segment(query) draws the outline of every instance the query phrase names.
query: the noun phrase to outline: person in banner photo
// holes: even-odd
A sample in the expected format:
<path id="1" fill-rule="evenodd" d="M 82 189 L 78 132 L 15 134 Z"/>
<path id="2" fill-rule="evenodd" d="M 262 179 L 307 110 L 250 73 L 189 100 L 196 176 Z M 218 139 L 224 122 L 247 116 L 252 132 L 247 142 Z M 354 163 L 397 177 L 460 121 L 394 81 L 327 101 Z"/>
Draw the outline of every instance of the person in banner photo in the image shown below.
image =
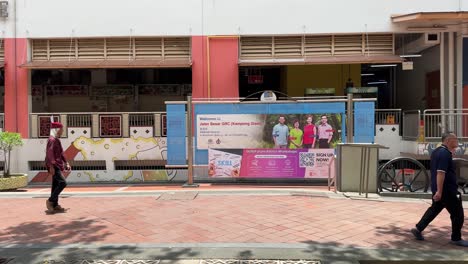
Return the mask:
<path id="1" fill-rule="evenodd" d="M 300 124 L 298 119 L 293 122 L 294 127 L 289 131 L 290 137 L 289 135 L 290 143 L 289 148 L 292 149 L 298 149 L 302 148 L 303 142 L 303 132 L 299 127 Z"/>
<path id="2" fill-rule="evenodd" d="M 287 125 L 285 125 L 285 121 L 286 121 L 284 116 L 280 116 L 279 119 L 279 123 L 274 126 L 272 134 L 275 146 L 275 148 L 282 148 L 286 149 L 288 147 L 289 129 Z"/>
<path id="3" fill-rule="evenodd" d="M 326 115 L 321 116 L 321 122 L 318 128 L 319 148 L 322 149 L 330 148 L 330 143 L 332 139 L 333 135 L 333 129 L 328 123 L 328 119 Z"/>
<path id="4" fill-rule="evenodd" d="M 303 138 L 303 144 L 304 148 L 311 149 L 309 148 L 314 148 L 316 140 L 316 135 L 317 130 L 315 125 L 313 122 L 313 116 L 309 115 L 307 118 L 306 122 L 307 122 L 305 126 L 304 125 Z"/>

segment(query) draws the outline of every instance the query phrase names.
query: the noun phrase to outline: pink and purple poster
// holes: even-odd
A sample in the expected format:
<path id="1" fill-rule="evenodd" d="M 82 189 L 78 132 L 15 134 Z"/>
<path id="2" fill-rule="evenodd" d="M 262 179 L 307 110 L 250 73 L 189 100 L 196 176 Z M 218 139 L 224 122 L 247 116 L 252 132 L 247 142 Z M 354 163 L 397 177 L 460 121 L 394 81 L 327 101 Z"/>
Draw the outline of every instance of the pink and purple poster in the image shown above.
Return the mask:
<path id="1" fill-rule="evenodd" d="M 334 149 L 225 149 L 221 150 L 209 149 L 209 173 L 210 177 L 234 177 L 257 178 L 328 178 L 330 173 L 334 174 Z"/>

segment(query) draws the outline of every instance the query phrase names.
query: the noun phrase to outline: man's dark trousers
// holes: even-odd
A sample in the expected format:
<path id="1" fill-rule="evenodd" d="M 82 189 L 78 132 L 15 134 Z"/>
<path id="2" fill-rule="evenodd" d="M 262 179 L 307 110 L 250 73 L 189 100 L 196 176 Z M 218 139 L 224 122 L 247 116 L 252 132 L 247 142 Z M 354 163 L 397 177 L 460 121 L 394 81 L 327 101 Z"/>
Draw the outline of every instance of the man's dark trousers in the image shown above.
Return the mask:
<path id="1" fill-rule="evenodd" d="M 451 194 L 443 195 L 441 200 L 437 202 L 433 200 L 432 205 L 425 213 L 420 221 L 416 226 L 419 231 L 422 232 L 437 216 L 444 208 L 449 212 L 451 220 L 452 226 L 452 231 L 451 240 L 456 241 L 461 240 L 461 231 L 464 221 L 464 211 L 462 205 L 462 201 L 461 194 L 459 193 L 457 194 Z"/>
<path id="2" fill-rule="evenodd" d="M 66 181 L 61 171 L 58 167 L 54 166 L 55 172 L 53 176 L 51 192 L 51 196 L 49 199 L 50 203 L 51 201 L 54 207 L 58 206 L 58 202 L 60 193 L 62 192 L 67 185 Z"/>

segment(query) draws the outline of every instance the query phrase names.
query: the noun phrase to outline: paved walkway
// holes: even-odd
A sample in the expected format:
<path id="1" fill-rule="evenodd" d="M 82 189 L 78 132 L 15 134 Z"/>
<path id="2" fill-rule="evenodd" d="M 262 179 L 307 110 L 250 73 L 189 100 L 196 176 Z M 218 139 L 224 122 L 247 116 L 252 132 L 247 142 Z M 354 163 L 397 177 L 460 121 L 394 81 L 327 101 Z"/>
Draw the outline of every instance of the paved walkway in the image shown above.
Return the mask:
<path id="1" fill-rule="evenodd" d="M 67 189 L 69 197 L 61 200 L 62 206 L 71 208 L 69 213 L 50 215 L 44 214 L 46 190 L 39 188 L 21 194 L 21 198 L 11 198 L 12 193 L 0 193 L 0 245 L 4 250 L 18 248 L 44 248 L 55 249 L 69 245 L 78 248 L 86 244 L 93 247 L 122 245 L 165 247 L 196 247 L 217 248 L 229 245 L 236 247 L 261 248 L 266 245 L 270 248 L 296 248 L 325 247 L 321 249 L 353 248 L 360 250 L 384 249 L 389 251 L 414 250 L 432 253 L 442 252 L 435 257 L 445 258 L 447 252 L 459 257 L 468 257 L 465 251 L 449 244 L 450 223 L 448 214 L 444 211 L 426 231 L 426 242 L 415 241 L 408 232 L 418 220 L 428 206 L 428 201 L 389 198 L 365 200 L 347 198 L 339 194 L 329 193 L 322 188 L 295 188 L 289 187 L 281 189 L 270 188 L 268 192 L 255 191 L 253 186 L 247 194 L 241 187 L 212 193 L 209 188 L 160 191 L 152 193 L 142 192 L 138 195 L 124 195 L 125 190 L 118 191 L 119 196 L 107 195 L 100 197 L 93 196 L 88 187 L 77 190 L 73 188 Z M 468 228 L 464 228 L 464 237 L 468 238 Z"/>

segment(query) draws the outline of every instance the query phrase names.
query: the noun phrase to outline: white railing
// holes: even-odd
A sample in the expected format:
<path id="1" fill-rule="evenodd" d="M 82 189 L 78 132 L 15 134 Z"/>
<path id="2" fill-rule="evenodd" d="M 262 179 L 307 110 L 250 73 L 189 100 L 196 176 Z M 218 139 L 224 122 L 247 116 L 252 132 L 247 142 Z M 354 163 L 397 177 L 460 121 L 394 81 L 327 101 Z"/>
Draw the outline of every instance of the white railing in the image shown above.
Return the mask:
<path id="1" fill-rule="evenodd" d="M 403 131 L 402 130 L 402 109 L 376 109 L 375 112 L 375 125 L 398 125 L 399 129 L 399 135 L 401 136 Z M 374 132 L 377 133 L 377 130 Z"/>
<path id="2" fill-rule="evenodd" d="M 160 112 L 80 112 L 71 112 L 69 113 L 34 113 L 30 114 L 30 132 L 31 138 L 40 138 L 49 136 L 50 124 L 51 118 L 55 121 L 59 121 L 64 125 L 66 138 L 67 128 L 90 128 L 88 132 L 90 137 L 130 137 L 137 127 L 145 127 L 152 131 L 151 136 L 159 136 L 166 137 L 166 112 Z"/>
<path id="3" fill-rule="evenodd" d="M 419 137 L 419 130 L 421 117 L 421 113 L 420 110 L 410 110 L 408 111 L 403 111 L 403 123 L 402 125 L 403 131 L 402 135 L 404 140 L 417 140 Z"/>
<path id="4" fill-rule="evenodd" d="M 425 128 L 425 138 L 429 140 L 434 139 L 440 139 L 443 133 L 448 131 L 455 132 L 459 138 L 463 139 L 468 138 L 468 109 L 428 109 L 423 112 L 423 117 Z"/>
<path id="5" fill-rule="evenodd" d="M 375 124 L 381 124 L 379 125 L 388 124 L 401 124 L 402 109 L 376 109 L 375 112 Z"/>

